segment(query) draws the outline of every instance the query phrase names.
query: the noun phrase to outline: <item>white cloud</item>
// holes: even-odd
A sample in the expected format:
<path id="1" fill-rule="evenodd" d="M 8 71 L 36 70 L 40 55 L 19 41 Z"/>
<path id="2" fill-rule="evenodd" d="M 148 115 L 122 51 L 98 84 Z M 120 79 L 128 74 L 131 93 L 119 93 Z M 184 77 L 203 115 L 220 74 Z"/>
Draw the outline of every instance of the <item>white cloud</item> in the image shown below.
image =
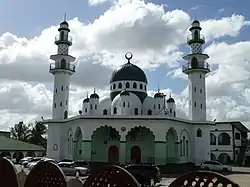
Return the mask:
<path id="1" fill-rule="evenodd" d="M 187 29 L 191 24 L 190 16 L 185 12 L 181 10 L 166 11 L 166 6 L 143 2 L 139 0 L 129 1 L 123 0 L 116 3 L 100 17 L 88 24 L 82 23 L 76 18 L 69 22 L 73 39 L 73 45 L 70 53 L 77 57 L 76 63 L 77 69 L 76 73 L 72 78 L 72 83 L 70 95 L 70 108 L 71 114 L 77 114 L 83 99 L 89 91 L 96 87 L 98 94 L 103 96 L 108 94 L 108 84 L 110 75 L 113 69 L 125 62 L 124 53 L 130 50 L 134 55 L 133 62 L 145 69 L 152 70 L 161 67 L 171 68 L 167 77 L 188 79 L 181 71 L 180 67 L 183 52 L 179 50 L 180 45 L 184 44 L 189 31 Z M 1 81 L 0 86 L 0 115 L 3 116 L 0 124 L 0 128 L 6 128 L 21 120 L 31 120 L 38 119 L 42 116 L 51 117 L 53 76 L 48 74 L 49 62 L 49 56 L 56 53 L 56 47 L 53 43 L 54 37 L 57 33 L 57 26 L 52 26 L 43 30 L 40 35 L 30 39 L 23 37 L 18 37 L 10 33 L 4 33 L 0 38 L 0 77 Z M 208 119 L 236 119 L 249 121 L 250 104 L 249 99 L 250 88 L 249 83 L 249 60 L 250 41 L 231 44 L 214 42 L 204 50 L 212 57 L 207 61 L 217 69 L 207 77 L 208 101 Z M 203 34 L 211 41 L 224 36 L 236 37 L 244 26 L 248 26 L 249 22 L 241 15 L 233 15 L 216 20 L 212 19 L 201 21 Z M 187 88 L 180 93 L 173 93 L 179 109 L 179 117 L 186 117 L 188 107 Z M 97 1 L 89 1 L 93 6 Z M 170 92 L 166 88 L 165 92 Z"/>

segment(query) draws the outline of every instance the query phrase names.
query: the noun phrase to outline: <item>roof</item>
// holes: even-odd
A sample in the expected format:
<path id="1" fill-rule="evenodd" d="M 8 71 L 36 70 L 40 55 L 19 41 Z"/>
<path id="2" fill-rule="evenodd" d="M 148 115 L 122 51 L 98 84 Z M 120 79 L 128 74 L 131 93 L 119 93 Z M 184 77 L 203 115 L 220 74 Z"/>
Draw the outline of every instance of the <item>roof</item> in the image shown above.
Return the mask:
<path id="1" fill-rule="evenodd" d="M 125 80 L 132 81 L 138 81 L 142 82 L 147 83 L 147 78 L 143 70 L 137 66 L 131 63 L 127 63 L 117 68 L 112 74 L 110 79 L 110 83 L 112 83 L 116 81 L 127 81 Z"/>
<path id="2" fill-rule="evenodd" d="M 99 95 L 95 93 L 94 93 L 90 95 L 90 99 L 99 99 Z"/>
<path id="3" fill-rule="evenodd" d="M 239 121 L 227 121 L 223 122 L 216 122 L 216 124 L 224 124 L 229 123 L 236 127 L 236 128 L 242 132 L 248 132 L 246 133 L 250 132 L 250 130 L 243 124 Z"/>
<path id="4" fill-rule="evenodd" d="M 167 103 L 173 102 L 174 104 L 175 100 L 171 97 L 167 100 Z"/>
<path id="5" fill-rule="evenodd" d="M 8 150 L 9 151 L 46 151 L 44 150 L 46 149 L 41 146 L 36 145 L 20 141 L 10 138 L 4 136 L 0 136 L 0 151 L 4 151 Z"/>

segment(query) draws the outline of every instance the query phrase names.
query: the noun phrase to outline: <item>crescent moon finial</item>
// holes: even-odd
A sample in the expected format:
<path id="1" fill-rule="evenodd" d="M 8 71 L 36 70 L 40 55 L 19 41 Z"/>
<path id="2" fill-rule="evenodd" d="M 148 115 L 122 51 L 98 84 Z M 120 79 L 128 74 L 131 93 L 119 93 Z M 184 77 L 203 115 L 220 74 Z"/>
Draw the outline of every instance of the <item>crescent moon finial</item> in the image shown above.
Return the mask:
<path id="1" fill-rule="evenodd" d="M 129 61 L 133 58 L 133 54 L 131 52 L 127 52 L 125 55 L 125 57 L 128 61 L 129 64 L 131 62 Z"/>

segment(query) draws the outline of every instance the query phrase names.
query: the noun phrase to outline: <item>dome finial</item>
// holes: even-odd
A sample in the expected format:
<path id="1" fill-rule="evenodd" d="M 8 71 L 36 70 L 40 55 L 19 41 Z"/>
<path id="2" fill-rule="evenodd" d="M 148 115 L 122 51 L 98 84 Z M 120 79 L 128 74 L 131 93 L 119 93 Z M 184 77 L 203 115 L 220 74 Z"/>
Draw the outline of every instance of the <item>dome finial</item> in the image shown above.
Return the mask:
<path id="1" fill-rule="evenodd" d="M 94 87 L 94 92 L 95 94 L 96 90 Z"/>
<path id="2" fill-rule="evenodd" d="M 88 97 L 88 90 L 87 92 L 87 99 Z"/>
<path id="3" fill-rule="evenodd" d="M 158 93 L 160 93 L 160 87 L 158 83 Z"/>
<path id="4" fill-rule="evenodd" d="M 64 18 L 65 23 L 66 21 L 66 13 L 65 11 Z"/>
<path id="5" fill-rule="evenodd" d="M 171 98 L 171 91 L 170 94 L 169 98 Z"/>
<path id="6" fill-rule="evenodd" d="M 125 57 L 128 61 L 129 64 L 131 62 L 129 61 L 133 58 L 133 54 L 131 52 L 127 52 L 125 55 Z"/>

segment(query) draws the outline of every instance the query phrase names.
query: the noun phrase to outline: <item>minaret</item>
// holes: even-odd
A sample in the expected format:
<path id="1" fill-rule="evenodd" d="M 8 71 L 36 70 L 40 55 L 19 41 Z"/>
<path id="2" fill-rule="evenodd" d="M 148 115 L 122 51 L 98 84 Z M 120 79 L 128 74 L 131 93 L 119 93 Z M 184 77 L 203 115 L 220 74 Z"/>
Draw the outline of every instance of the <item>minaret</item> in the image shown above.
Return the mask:
<path id="1" fill-rule="evenodd" d="M 69 91 L 70 77 L 72 75 L 75 73 L 75 65 L 74 65 L 70 63 L 75 61 L 75 57 L 72 56 L 68 54 L 69 48 L 72 44 L 72 39 L 69 35 L 70 30 L 68 24 L 65 19 L 64 21 L 60 23 L 60 28 L 58 29 L 59 33 L 59 35 L 55 37 L 55 42 L 54 42 L 58 47 L 57 54 L 49 56 L 51 60 L 55 61 L 54 63 L 50 64 L 50 68 L 49 72 L 54 75 L 54 89 L 53 100 L 52 119 L 64 119 L 68 118 Z"/>
<path id="2" fill-rule="evenodd" d="M 205 121 L 206 119 L 206 91 L 205 78 L 206 74 L 210 72 L 210 68 L 209 64 L 204 61 L 210 57 L 206 54 L 202 53 L 202 46 L 205 42 L 205 38 L 200 33 L 201 29 L 199 21 L 195 20 L 192 24 L 191 28 L 189 29 L 191 33 L 191 34 L 187 39 L 187 43 L 190 47 L 191 49 L 191 53 L 183 57 L 186 61 L 189 61 L 184 65 L 182 67 L 182 72 L 188 75 L 189 95 L 189 116 L 190 120 L 199 121 Z"/>

